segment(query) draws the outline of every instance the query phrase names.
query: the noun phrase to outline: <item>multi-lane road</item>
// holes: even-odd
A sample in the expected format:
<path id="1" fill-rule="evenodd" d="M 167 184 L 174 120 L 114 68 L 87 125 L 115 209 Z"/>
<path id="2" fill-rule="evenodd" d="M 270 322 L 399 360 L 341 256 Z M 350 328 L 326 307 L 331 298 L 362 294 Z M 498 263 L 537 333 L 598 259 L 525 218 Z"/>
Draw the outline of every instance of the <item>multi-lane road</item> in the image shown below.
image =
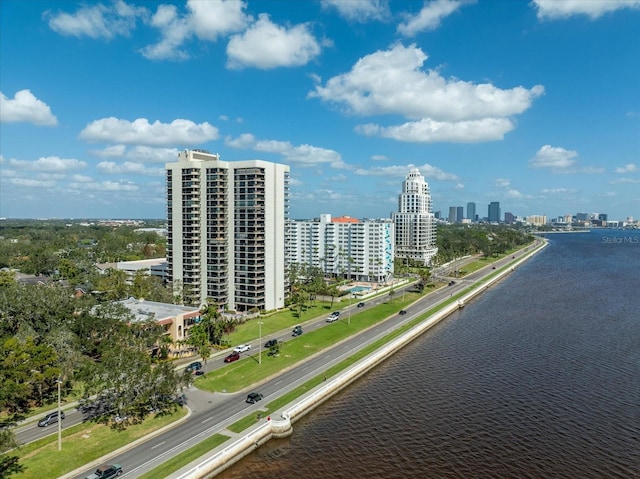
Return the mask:
<path id="1" fill-rule="evenodd" d="M 255 387 L 248 386 L 246 390 L 236 393 L 209 393 L 191 387 L 186 393 L 187 405 L 192 412 L 187 419 L 167 432 L 126 450 L 105 460 L 123 465 L 124 472 L 122 477 L 134 478 L 154 468 L 213 434 L 222 432 L 227 426 L 250 413 L 259 414 L 262 405 L 283 394 L 309 379 L 322 373 L 329 367 L 341 361 L 360 349 L 453 295 L 492 272 L 492 266 L 455 280 L 455 284 L 441 288 L 425 296 L 407 308 L 407 315 L 394 315 L 387 320 L 378 324 L 295 366 Z M 304 334 L 298 338 L 292 338 L 289 330 L 267 337 L 262 337 L 263 341 L 274 338 L 284 341 L 304 341 L 304 335 L 320 327 L 348 327 L 348 320 L 355 322 L 370 308 L 385 301 L 388 297 L 382 296 L 366 301 L 364 307 L 357 308 L 356 304 L 343 308 L 339 321 L 327 323 L 324 316 L 304 324 Z M 16 430 L 18 441 L 27 442 L 43 435 L 57 433 L 56 425 L 39 429 L 35 423 Z M 62 425 L 66 428 L 83 420 L 80 412 L 69 410 Z M 264 395 L 263 401 L 253 405 L 245 403 L 246 394 L 254 390 Z M 207 371 L 226 366 L 221 355 L 207 362 Z M 512 260 L 512 256 L 493 263 L 494 268 L 499 268 Z M 254 354 L 262 345 L 254 341 L 250 353 Z M 75 477 L 83 478 L 93 469 L 88 466 L 87 470 Z M 515 253 L 516 259 L 532 248 Z M 401 289 L 396 294 L 403 294 Z M 351 316 L 348 311 L 351 307 Z"/>

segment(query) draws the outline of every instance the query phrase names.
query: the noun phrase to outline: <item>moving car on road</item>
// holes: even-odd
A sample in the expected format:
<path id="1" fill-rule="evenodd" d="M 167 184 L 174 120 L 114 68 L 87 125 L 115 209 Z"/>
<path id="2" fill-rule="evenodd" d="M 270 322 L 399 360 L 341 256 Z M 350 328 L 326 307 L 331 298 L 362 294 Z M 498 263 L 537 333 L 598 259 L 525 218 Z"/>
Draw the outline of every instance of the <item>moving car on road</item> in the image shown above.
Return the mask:
<path id="1" fill-rule="evenodd" d="M 263 395 L 259 393 L 255 392 L 251 392 L 253 393 L 249 393 L 247 397 L 246 402 L 250 404 L 254 404 L 262 399 L 263 399 Z"/>
<path id="2" fill-rule="evenodd" d="M 364 307 L 365 305 L 365 303 L 363 302 L 359 302 L 357 305 L 358 308 Z"/>
<path id="3" fill-rule="evenodd" d="M 302 328 L 299 325 L 295 327 L 292 332 L 292 336 L 296 337 L 302 334 L 303 332 Z"/>
<path id="4" fill-rule="evenodd" d="M 329 322 L 333 322 L 338 320 L 340 315 L 340 312 L 338 311 L 333 311 L 329 316 L 326 321 Z"/>
<path id="5" fill-rule="evenodd" d="M 240 359 L 240 353 L 236 352 L 233 352 L 226 357 L 225 356 L 224 362 L 227 363 L 233 362 Z"/>
<path id="6" fill-rule="evenodd" d="M 202 364 L 200 361 L 196 361 L 191 363 L 185 368 L 186 373 L 187 372 L 194 373 L 201 370 L 202 368 Z"/>
<path id="7" fill-rule="evenodd" d="M 234 348 L 234 352 L 240 353 L 248 351 L 251 349 L 251 345 L 247 344 L 241 344 Z"/>
<path id="8" fill-rule="evenodd" d="M 118 464 L 106 464 L 98 467 L 95 472 L 86 477 L 85 479 L 107 479 L 119 476 L 122 474 L 122 467 Z"/>
<path id="9" fill-rule="evenodd" d="M 38 426 L 41 427 L 45 427 L 51 424 L 54 424 L 58 422 L 58 411 L 47 414 L 43 419 L 42 419 L 38 422 Z M 64 412 L 60 412 L 60 418 L 64 420 L 65 416 Z"/>
<path id="10" fill-rule="evenodd" d="M 407 312 L 406 310 L 400 310 L 399 313 L 400 315 L 404 315 L 408 313 Z"/>
<path id="11" fill-rule="evenodd" d="M 264 345 L 265 348 L 270 348 L 277 345 L 278 344 L 278 340 L 276 339 L 270 339 L 272 340 L 268 340 Z"/>

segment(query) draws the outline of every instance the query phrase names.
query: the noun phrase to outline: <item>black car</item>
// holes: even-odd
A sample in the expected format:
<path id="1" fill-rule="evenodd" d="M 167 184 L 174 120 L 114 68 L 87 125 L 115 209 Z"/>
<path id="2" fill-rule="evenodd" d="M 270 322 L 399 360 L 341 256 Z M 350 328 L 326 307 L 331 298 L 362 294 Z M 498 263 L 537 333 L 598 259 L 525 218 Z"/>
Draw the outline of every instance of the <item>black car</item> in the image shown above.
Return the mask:
<path id="1" fill-rule="evenodd" d="M 406 315 L 407 313 L 407 311 L 405 310 L 400 310 L 399 313 L 401 315 Z"/>
<path id="2" fill-rule="evenodd" d="M 202 369 L 202 364 L 200 361 L 196 361 L 189 364 L 185 369 L 186 372 L 191 372 L 191 373 L 199 371 Z"/>
<path id="3" fill-rule="evenodd" d="M 54 424 L 58 422 L 58 413 L 57 411 L 48 414 L 42 419 L 38 422 L 38 426 L 41 427 L 45 427 L 49 425 Z M 64 412 L 60 412 L 60 418 L 64 420 L 65 416 Z"/>
<path id="4" fill-rule="evenodd" d="M 359 302 L 357 305 L 358 308 L 364 307 L 365 305 L 365 303 L 363 302 Z"/>
<path id="5" fill-rule="evenodd" d="M 276 339 L 272 339 L 268 341 L 264 344 L 265 349 L 266 348 L 270 348 L 277 345 L 278 344 L 278 340 Z"/>
<path id="6" fill-rule="evenodd" d="M 296 337 L 302 334 L 303 332 L 302 328 L 300 326 L 296 326 L 293 330 L 292 332 L 292 336 Z"/>
<path id="7" fill-rule="evenodd" d="M 85 479 L 107 479 L 119 476 L 123 473 L 122 468 L 119 464 L 105 464 L 97 468 L 95 472 L 86 477 Z"/>
<path id="8" fill-rule="evenodd" d="M 263 395 L 259 393 L 255 392 L 251 392 L 253 393 L 249 393 L 246 399 L 246 402 L 250 404 L 254 404 L 262 399 L 263 399 Z"/>

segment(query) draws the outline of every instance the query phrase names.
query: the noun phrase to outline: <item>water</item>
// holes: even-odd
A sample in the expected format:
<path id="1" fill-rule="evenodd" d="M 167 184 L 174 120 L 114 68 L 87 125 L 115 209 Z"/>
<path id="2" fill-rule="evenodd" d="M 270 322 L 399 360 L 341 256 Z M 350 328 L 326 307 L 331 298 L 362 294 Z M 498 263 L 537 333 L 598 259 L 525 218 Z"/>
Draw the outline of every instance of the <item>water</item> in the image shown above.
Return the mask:
<path id="1" fill-rule="evenodd" d="M 294 434 L 285 440 L 271 441 L 218 477 L 223 479 L 390 478 L 640 478 L 640 231 L 594 231 L 590 233 L 549 235 L 551 245 L 504 281 L 405 348 L 349 388 L 294 425 Z"/>
<path id="2" fill-rule="evenodd" d="M 355 286 L 353 287 L 348 289 L 347 291 L 351 291 L 350 292 L 355 294 L 356 293 L 367 291 L 370 291 L 371 289 L 370 287 L 360 286 Z"/>

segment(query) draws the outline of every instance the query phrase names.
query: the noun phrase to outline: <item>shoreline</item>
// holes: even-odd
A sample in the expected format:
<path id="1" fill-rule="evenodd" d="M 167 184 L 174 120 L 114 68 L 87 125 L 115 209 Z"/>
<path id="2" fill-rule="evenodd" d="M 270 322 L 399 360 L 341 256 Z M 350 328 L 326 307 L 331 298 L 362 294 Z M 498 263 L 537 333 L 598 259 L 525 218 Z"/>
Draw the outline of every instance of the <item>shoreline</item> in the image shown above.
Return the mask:
<path id="1" fill-rule="evenodd" d="M 462 308 L 477 296 L 502 280 L 519 266 L 544 249 L 550 243 L 544 238 L 540 238 L 541 244 L 536 245 L 521 258 L 510 263 L 496 271 L 487 278 L 480 279 L 458 294 L 451 301 L 429 316 L 419 316 L 420 322 L 366 357 L 345 371 L 312 390 L 304 396 L 273 413 L 266 422 L 254 427 L 227 446 L 222 445 L 167 477 L 171 479 L 189 479 L 212 478 L 237 462 L 270 439 L 287 437 L 293 433 L 293 425 L 296 421 L 312 411 L 318 406 L 387 359 L 392 354 L 424 333 L 454 312 Z"/>

